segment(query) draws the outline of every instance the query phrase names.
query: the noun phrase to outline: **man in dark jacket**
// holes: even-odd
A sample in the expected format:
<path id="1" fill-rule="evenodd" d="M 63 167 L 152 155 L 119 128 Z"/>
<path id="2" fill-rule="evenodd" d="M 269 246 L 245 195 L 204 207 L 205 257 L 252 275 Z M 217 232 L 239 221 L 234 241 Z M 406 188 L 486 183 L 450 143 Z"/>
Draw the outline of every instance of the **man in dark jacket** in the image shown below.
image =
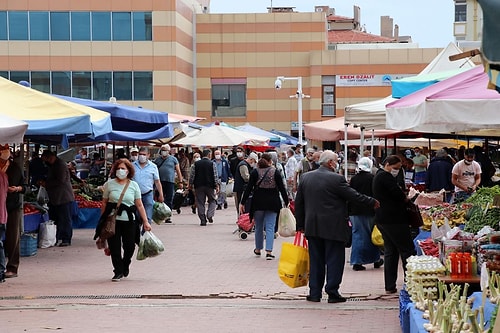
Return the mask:
<path id="1" fill-rule="evenodd" d="M 446 192 L 446 201 L 449 202 L 451 198 L 451 196 L 454 186 L 451 181 L 451 178 L 453 165 L 448 157 L 447 151 L 443 149 L 439 149 L 436 153 L 436 155 L 431 161 L 428 167 L 426 178 L 426 189 L 431 192 L 435 191 L 439 191 L 443 188 Z"/>
<path id="2" fill-rule="evenodd" d="M 239 217 L 239 206 L 243 193 L 245 190 L 248 183 L 250 177 L 250 173 L 256 164 L 258 159 L 257 153 L 251 152 L 248 157 L 240 162 L 237 167 L 235 173 L 233 173 L 234 177 L 234 181 L 233 190 L 235 195 L 236 205 L 237 212 Z M 245 211 L 249 211 L 249 207 L 247 207 Z"/>
<path id="3" fill-rule="evenodd" d="M 211 150 L 204 150 L 202 153 L 202 159 L 194 163 L 194 168 L 191 169 L 189 181 L 190 187 L 195 189 L 195 199 L 201 226 L 206 226 L 207 222 L 213 223 L 213 218 L 215 213 L 216 203 L 216 194 L 219 189 L 217 171 L 214 163 L 210 160 L 211 156 Z M 205 203 L 208 200 L 208 207 L 206 210 Z"/>
<path id="4" fill-rule="evenodd" d="M 220 185 L 220 190 L 219 194 L 217 198 L 217 210 L 221 210 L 223 205 L 226 210 L 228 206 L 226 198 L 226 188 L 228 181 L 232 176 L 229 165 L 228 161 L 225 159 L 220 150 L 216 150 L 214 153 L 214 158 L 213 162 L 215 166 L 217 171 L 218 181 Z"/>
<path id="5" fill-rule="evenodd" d="M 71 245 L 72 232 L 72 215 L 71 210 L 74 200 L 74 195 L 71 183 L 69 170 L 65 162 L 57 157 L 55 152 L 45 150 L 42 154 L 41 158 L 48 166 L 48 172 L 47 179 L 43 182 L 49 197 L 49 218 L 54 221 L 57 226 L 56 238 L 60 246 L 67 246 Z"/>
<path id="6" fill-rule="evenodd" d="M 305 231 L 305 235 L 308 241 L 310 260 L 310 274 L 309 285 L 310 291 L 307 300 L 313 302 L 320 302 L 322 295 L 322 291 L 325 279 L 325 266 L 326 268 L 326 283 L 325 290 L 328 295 L 328 303 L 346 302 L 345 298 L 340 295 L 339 290 L 343 275 L 345 260 L 345 246 L 349 239 L 351 231 L 348 225 L 348 219 L 347 202 L 356 202 L 374 208 L 380 207 L 378 201 L 370 197 L 359 193 L 348 185 L 345 178 L 335 172 L 338 161 L 338 154 L 326 149 L 321 155 L 319 161 L 320 165 L 319 169 L 304 174 L 299 185 L 295 204 L 296 226 L 297 231 Z"/>

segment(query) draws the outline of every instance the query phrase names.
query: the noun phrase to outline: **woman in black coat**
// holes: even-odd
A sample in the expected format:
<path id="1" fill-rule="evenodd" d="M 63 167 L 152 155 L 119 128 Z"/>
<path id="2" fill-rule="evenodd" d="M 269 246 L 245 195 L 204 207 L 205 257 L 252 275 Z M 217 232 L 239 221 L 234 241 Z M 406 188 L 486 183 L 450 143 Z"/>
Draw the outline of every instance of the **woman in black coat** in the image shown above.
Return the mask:
<path id="1" fill-rule="evenodd" d="M 385 260 L 384 273 L 385 289 L 387 293 L 397 293 L 396 285 L 398 274 L 398 266 L 399 256 L 401 258 L 404 271 L 406 272 L 407 259 L 411 256 L 416 254 L 411 234 L 405 207 L 405 203 L 409 200 L 397 182 L 396 178 L 401 168 L 402 164 L 401 159 L 395 155 L 390 155 L 384 162 L 383 168 L 378 171 L 373 181 L 373 195 L 380 203 L 380 208 L 376 210 L 376 214 L 375 221 L 382 235 L 384 242 L 384 256 Z"/>

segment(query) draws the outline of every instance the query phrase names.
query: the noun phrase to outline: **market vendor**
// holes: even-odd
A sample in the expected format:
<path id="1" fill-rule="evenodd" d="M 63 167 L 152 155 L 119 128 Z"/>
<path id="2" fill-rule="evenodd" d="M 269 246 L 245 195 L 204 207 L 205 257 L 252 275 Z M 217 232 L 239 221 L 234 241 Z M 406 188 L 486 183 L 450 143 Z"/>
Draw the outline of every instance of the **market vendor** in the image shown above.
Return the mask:
<path id="1" fill-rule="evenodd" d="M 474 160 L 475 154 L 472 149 L 466 149 L 464 159 L 458 162 L 453 166 L 452 173 L 452 182 L 455 187 L 454 199 L 453 202 L 456 203 L 464 201 L 472 195 L 477 189 L 481 180 L 481 167 L 479 163 Z"/>

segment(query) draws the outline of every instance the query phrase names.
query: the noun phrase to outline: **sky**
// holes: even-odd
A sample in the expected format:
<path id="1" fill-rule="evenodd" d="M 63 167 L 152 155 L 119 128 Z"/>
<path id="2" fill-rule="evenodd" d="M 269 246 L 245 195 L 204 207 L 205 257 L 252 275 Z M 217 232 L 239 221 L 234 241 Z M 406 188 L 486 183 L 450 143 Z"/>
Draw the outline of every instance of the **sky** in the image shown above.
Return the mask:
<path id="1" fill-rule="evenodd" d="M 210 13 L 266 13 L 269 6 L 278 7 L 296 7 L 295 10 L 299 12 L 314 12 L 314 6 L 328 6 L 335 9 L 336 15 L 348 17 L 353 17 L 353 6 L 358 5 L 361 9 L 361 24 L 365 26 L 368 33 L 380 35 L 380 16 L 389 16 L 393 18 L 393 22 L 399 26 L 399 36 L 411 35 L 413 42 L 424 48 L 436 47 L 445 48 L 449 43 L 454 41 L 453 33 L 454 11 L 454 0 L 358 0 L 354 1 L 348 0 L 271 0 L 252 0 L 248 1 L 234 0 L 210 0 Z"/>

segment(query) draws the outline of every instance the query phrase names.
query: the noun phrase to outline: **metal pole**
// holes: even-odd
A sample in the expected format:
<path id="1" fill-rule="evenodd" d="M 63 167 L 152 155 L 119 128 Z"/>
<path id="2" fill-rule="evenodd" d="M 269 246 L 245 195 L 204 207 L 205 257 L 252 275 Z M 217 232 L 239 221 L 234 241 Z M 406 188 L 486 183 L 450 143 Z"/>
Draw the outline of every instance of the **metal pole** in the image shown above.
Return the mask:
<path id="1" fill-rule="evenodd" d="M 303 131 L 302 110 L 302 101 L 303 97 L 302 90 L 302 77 L 297 77 L 298 83 L 298 92 L 297 90 L 298 98 L 298 135 L 299 143 L 303 145 Z"/>

